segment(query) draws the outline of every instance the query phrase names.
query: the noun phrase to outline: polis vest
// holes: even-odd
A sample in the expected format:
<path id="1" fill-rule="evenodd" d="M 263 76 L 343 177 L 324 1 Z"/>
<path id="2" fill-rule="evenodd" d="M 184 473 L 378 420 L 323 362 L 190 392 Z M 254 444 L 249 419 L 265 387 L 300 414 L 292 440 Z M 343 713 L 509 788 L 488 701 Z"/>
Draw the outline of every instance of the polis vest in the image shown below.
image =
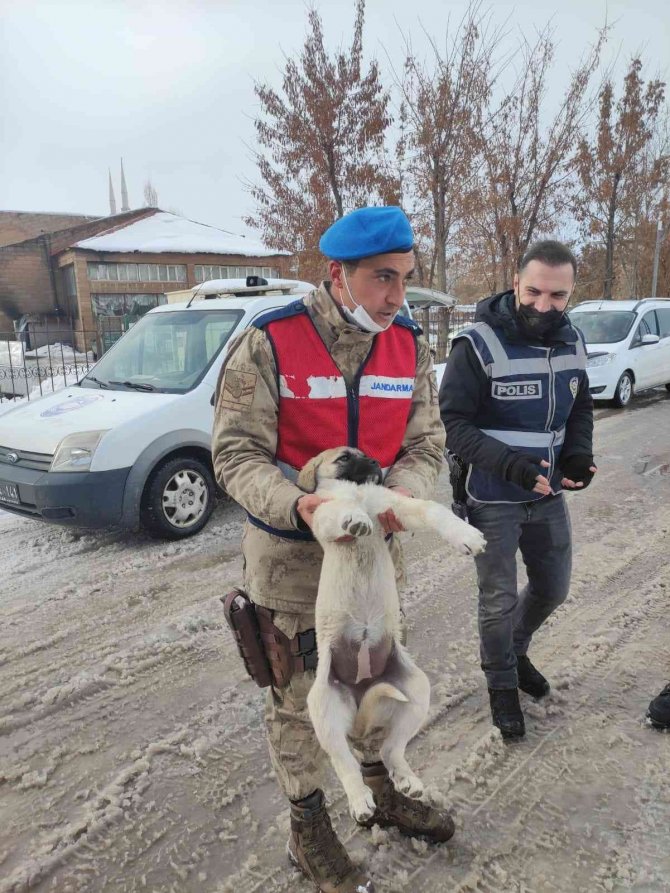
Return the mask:
<path id="1" fill-rule="evenodd" d="M 559 492 L 561 475 L 556 463 L 564 441 L 566 424 L 585 373 L 586 363 L 586 350 L 581 337 L 575 332 L 576 342 L 534 345 L 509 341 L 502 330 L 481 322 L 462 331 L 458 337 L 468 339 L 489 379 L 489 392 L 474 421 L 484 434 L 495 438 L 517 451 L 529 453 L 551 463 L 544 473 L 549 480 L 554 492 Z M 490 503 L 529 502 L 542 498 L 541 494 L 533 493 L 474 466 L 470 466 L 466 481 L 467 494 L 475 501 Z"/>

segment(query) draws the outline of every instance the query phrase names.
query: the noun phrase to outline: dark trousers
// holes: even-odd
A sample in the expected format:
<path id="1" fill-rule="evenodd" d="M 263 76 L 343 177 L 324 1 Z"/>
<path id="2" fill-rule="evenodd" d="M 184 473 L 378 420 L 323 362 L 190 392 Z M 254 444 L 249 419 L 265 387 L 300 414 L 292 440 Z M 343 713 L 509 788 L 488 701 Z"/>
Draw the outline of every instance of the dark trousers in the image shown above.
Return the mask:
<path id="1" fill-rule="evenodd" d="M 480 503 L 468 500 L 468 520 L 483 533 L 487 540 L 486 550 L 475 558 L 479 590 L 478 622 L 479 626 L 481 663 L 489 688 L 506 689 L 517 687 L 516 655 L 525 655 L 533 634 L 547 618 L 567 597 L 570 582 L 572 559 L 570 519 L 563 495 L 544 497 L 534 502 L 510 504 Z M 526 567 L 528 584 L 518 593 L 516 554 L 519 548 Z"/>

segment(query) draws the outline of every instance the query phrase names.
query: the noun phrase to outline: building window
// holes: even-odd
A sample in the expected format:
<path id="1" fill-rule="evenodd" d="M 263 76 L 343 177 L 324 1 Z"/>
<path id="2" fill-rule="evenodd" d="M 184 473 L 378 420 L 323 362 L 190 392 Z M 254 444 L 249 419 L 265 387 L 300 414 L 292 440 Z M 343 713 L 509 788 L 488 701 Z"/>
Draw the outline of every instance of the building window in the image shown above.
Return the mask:
<path id="1" fill-rule="evenodd" d="M 88 262 L 88 280 L 96 281 L 145 282 L 187 282 L 186 265 L 145 264 L 127 263 L 110 263 Z"/>
<path id="2" fill-rule="evenodd" d="M 157 306 L 167 303 L 166 294 L 131 294 L 91 294 L 91 301 L 95 318 L 106 317 L 125 317 L 138 318 L 142 316 L 149 310 Z"/>
<path id="3" fill-rule="evenodd" d="M 211 280 L 220 279 L 242 279 L 248 276 L 261 276 L 265 278 L 279 278 L 279 271 L 275 268 L 255 266 L 251 267 L 211 265 L 195 265 L 194 271 L 196 284 Z"/>

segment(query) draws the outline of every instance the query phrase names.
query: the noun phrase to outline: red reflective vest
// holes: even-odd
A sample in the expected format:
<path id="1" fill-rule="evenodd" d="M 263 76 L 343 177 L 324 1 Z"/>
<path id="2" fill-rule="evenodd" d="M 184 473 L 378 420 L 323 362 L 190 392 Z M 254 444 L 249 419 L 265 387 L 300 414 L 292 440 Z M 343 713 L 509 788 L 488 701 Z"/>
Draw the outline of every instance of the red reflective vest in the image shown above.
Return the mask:
<path id="1" fill-rule="evenodd" d="M 298 301 L 291 313 L 282 310 L 267 322 L 263 319 L 258 321 L 271 340 L 276 361 L 279 385 L 279 407 L 277 461 L 298 469 L 323 450 L 344 445 L 355 446 L 387 468 L 393 464 L 402 446 L 414 390 L 417 357 L 413 323 L 396 320 L 388 329 L 374 337 L 369 355 L 358 372 L 353 387 L 347 388 L 344 377 L 332 358 L 305 309 Z"/>

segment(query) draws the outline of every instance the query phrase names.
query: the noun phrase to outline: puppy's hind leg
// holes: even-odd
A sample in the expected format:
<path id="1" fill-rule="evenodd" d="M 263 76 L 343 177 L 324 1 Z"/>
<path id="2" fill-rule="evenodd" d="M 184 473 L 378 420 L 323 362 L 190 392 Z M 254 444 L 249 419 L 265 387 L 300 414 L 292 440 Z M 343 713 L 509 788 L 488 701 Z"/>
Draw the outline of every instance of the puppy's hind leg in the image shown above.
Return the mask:
<path id="1" fill-rule="evenodd" d="M 428 713 L 429 704 L 430 684 L 425 674 L 411 660 L 406 653 L 398 658 L 401 666 L 402 689 L 407 695 L 407 702 L 394 702 L 393 714 L 388 726 L 388 734 L 380 748 L 380 756 L 396 789 L 405 795 L 415 798 L 421 797 L 425 786 L 411 768 L 405 756 L 407 745 L 420 729 Z"/>
<path id="2" fill-rule="evenodd" d="M 372 792 L 364 782 L 359 764 L 351 751 L 347 740 L 347 736 L 352 727 L 357 710 L 357 706 L 352 692 L 343 685 L 333 686 L 329 680 L 330 659 L 320 654 L 316 681 L 309 692 L 307 700 L 309 712 L 319 743 L 330 759 L 334 769 L 340 780 L 347 796 L 351 815 L 357 821 L 364 821 L 372 816 L 376 808 Z"/>

